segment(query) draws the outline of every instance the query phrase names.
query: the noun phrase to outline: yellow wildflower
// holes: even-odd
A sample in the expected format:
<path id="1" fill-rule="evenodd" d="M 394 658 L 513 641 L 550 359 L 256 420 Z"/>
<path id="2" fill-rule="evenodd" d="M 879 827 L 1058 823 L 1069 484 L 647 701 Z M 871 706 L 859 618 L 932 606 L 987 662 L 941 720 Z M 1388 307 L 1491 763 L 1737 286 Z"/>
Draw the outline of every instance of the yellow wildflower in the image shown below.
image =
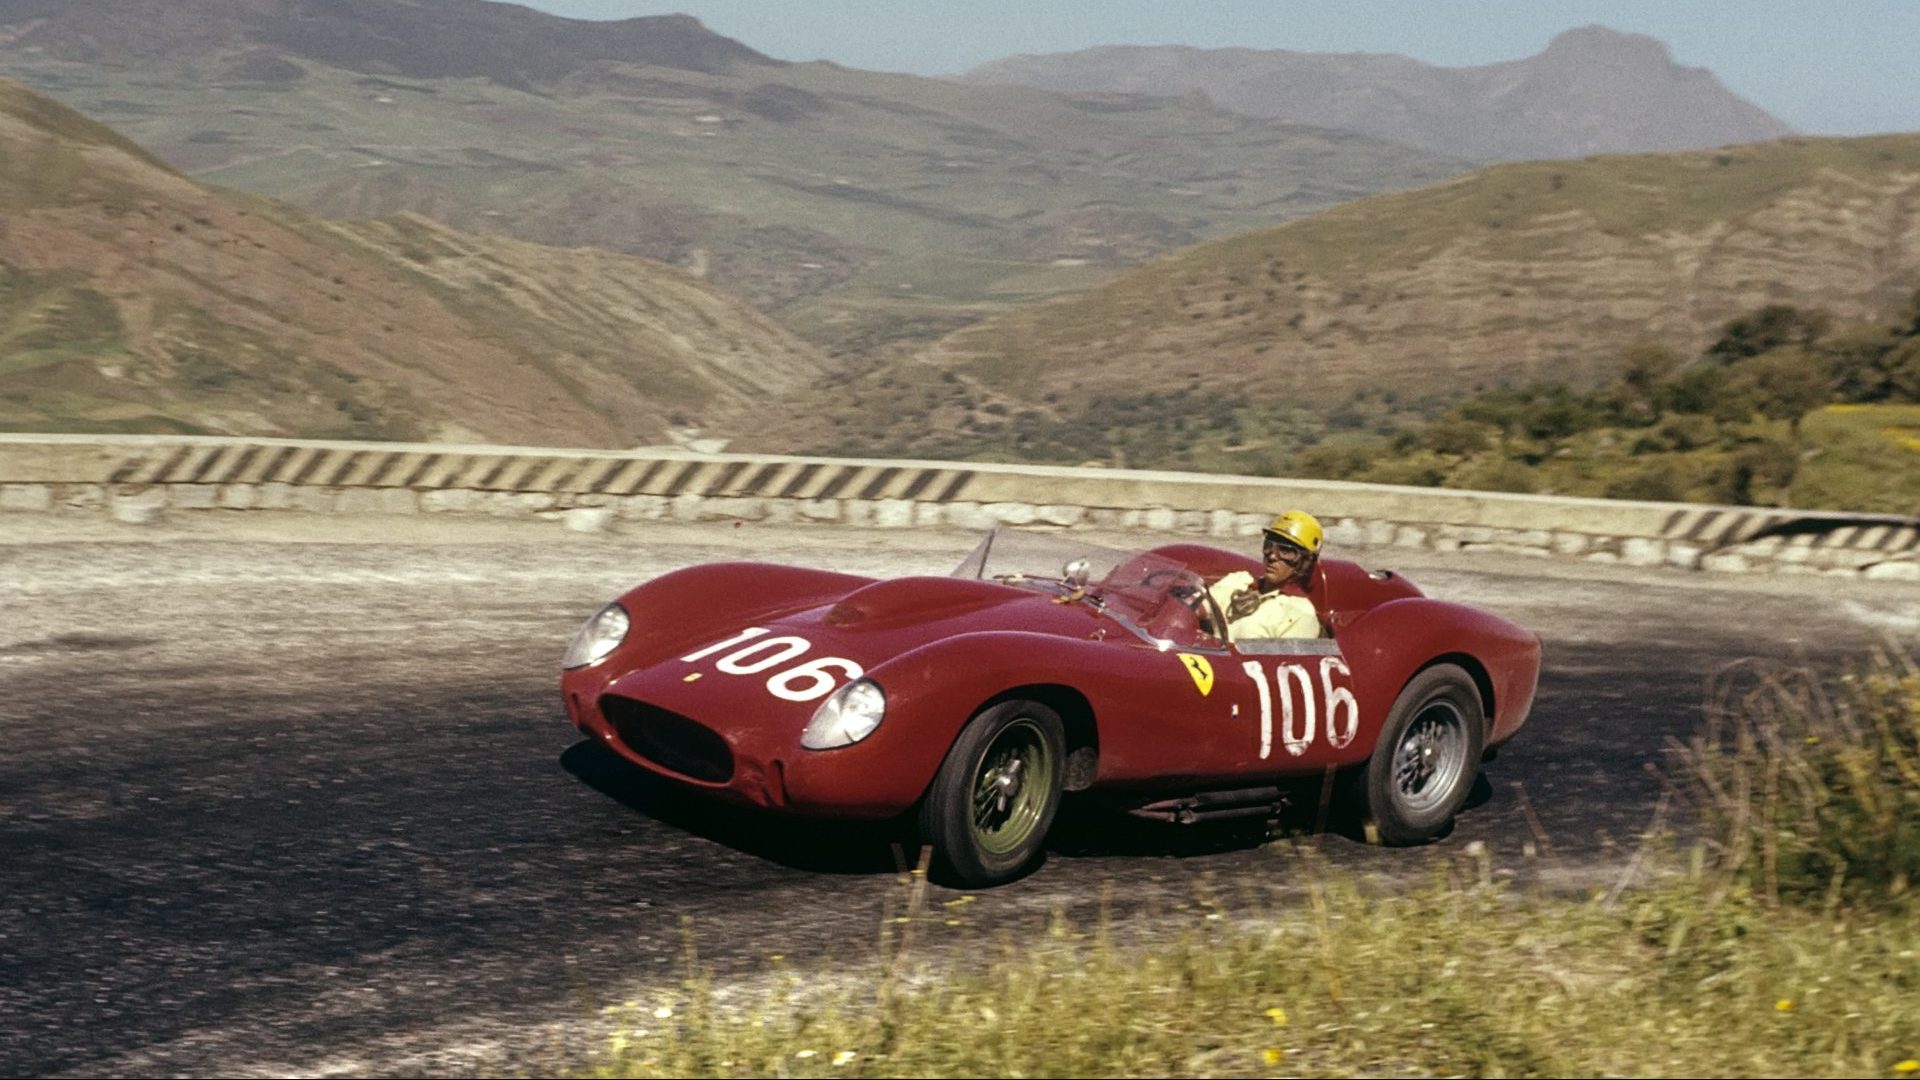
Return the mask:
<path id="1" fill-rule="evenodd" d="M 1909 1058 L 1894 1064 L 1893 1069 L 1897 1072 L 1904 1074 L 1910 1074 L 1920 1070 L 1920 1060 Z"/>
<path id="2" fill-rule="evenodd" d="M 1272 1020 L 1275 1026 L 1284 1026 L 1288 1024 L 1289 1020 L 1287 1013 L 1282 1007 L 1275 1006 L 1270 1008 L 1265 1011 L 1265 1015 Z"/>
<path id="3" fill-rule="evenodd" d="M 1263 1052 L 1263 1058 L 1266 1064 L 1271 1065 L 1278 1065 L 1282 1060 L 1284 1056 L 1284 1051 L 1278 1048 L 1268 1047 Z"/>
<path id="4" fill-rule="evenodd" d="M 1775 1002 L 1774 1007 L 1778 1012 L 1785 1013 L 1792 1012 L 1795 1008 L 1795 1003 L 1789 999 L 1780 999 Z"/>

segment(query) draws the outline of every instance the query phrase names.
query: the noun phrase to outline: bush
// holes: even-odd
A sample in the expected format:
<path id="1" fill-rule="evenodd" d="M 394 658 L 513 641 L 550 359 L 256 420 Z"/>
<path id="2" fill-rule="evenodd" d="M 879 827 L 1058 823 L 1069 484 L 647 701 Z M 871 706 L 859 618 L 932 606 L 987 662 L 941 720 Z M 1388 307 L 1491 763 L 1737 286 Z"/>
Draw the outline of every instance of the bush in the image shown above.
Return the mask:
<path id="1" fill-rule="evenodd" d="M 1799 309 L 1786 305 L 1769 305 L 1727 324 L 1721 337 L 1707 349 L 1706 355 L 1726 365 L 1788 345 L 1808 346 L 1820 340 L 1832 324 L 1831 316 L 1824 311 Z"/>
<path id="2" fill-rule="evenodd" d="M 1344 438 L 1328 440 L 1306 451 L 1300 456 L 1298 470 L 1304 476 L 1328 479 L 1351 479 L 1366 471 L 1379 455 L 1379 447 L 1369 440 Z"/>
<path id="3" fill-rule="evenodd" d="M 1475 490 L 1518 493 L 1533 493 L 1539 490 L 1540 478 L 1536 471 L 1521 463 L 1502 457 L 1486 456 L 1469 461 L 1446 479 L 1447 487 Z"/>
<path id="4" fill-rule="evenodd" d="M 1791 443 L 1773 439 L 1762 439 L 1743 445 L 1723 467 L 1713 483 L 1714 497 L 1721 502 L 1737 505 L 1778 505 L 1791 486 L 1799 466 L 1799 454 Z"/>
<path id="5" fill-rule="evenodd" d="M 1689 414 L 1677 414 L 1665 418 L 1647 435 L 1641 437 L 1635 444 L 1634 453 L 1694 450 L 1709 444 L 1717 433 L 1716 425 L 1705 417 Z"/>
<path id="6" fill-rule="evenodd" d="M 1671 463 L 1653 463 L 1630 470 L 1606 483 L 1604 493 L 1607 498 L 1661 502 L 1679 500 L 1682 496 L 1681 486 L 1676 482 Z"/>
<path id="7" fill-rule="evenodd" d="M 1714 367 L 1696 366 L 1682 371 L 1657 390 L 1656 404 L 1660 412 L 1707 415 L 1724 422 L 1737 422 L 1745 419 L 1755 410 L 1748 388 L 1729 377 L 1726 370 Z"/>
<path id="8" fill-rule="evenodd" d="M 1378 461 L 1372 463 L 1357 475 L 1356 479 L 1368 483 L 1426 487 L 1438 487 L 1445 481 L 1448 465 L 1431 452 L 1418 452 L 1403 458 Z"/>
<path id="9" fill-rule="evenodd" d="M 1807 669 L 1762 669 L 1747 664 L 1727 671 L 1711 685 L 1706 725 L 1692 741 L 1672 748 L 1686 792 L 1700 803 L 1712 828 L 1718 866 L 1724 874 L 1774 901 L 1877 905 L 1909 903 L 1920 872 L 1920 668 L 1911 657 L 1880 657 L 1829 686 Z"/>
<path id="10" fill-rule="evenodd" d="M 1456 416 L 1445 416 L 1431 423 L 1423 430 L 1407 433 L 1417 438 L 1417 444 L 1423 444 L 1429 449 L 1439 454 L 1460 457 L 1469 457 L 1487 448 L 1491 442 L 1491 433 L 1485 424 Z"/>

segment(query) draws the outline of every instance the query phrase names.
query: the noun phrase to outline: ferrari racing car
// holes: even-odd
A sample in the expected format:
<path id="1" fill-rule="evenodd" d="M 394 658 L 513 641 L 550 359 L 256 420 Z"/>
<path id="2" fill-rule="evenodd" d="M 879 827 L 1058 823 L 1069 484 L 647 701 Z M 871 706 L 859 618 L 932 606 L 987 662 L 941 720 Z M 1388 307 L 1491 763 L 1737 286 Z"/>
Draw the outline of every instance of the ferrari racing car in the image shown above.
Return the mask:
<path id="1" fill-rule="evenodd" d="M 1140 815 L 1180 823 L 1269 813 L 1304 781 L 1336 781 L 1386 844 L 1417 844 L 1444 833 L 1467 798 L 1483 759 L 1520 729 L 1534 698 L 1542 648 L 1536 635 L 1481 609 L 1429 598 L 1401 575 L 1331 558 L 1320 563 L 1304 591 L 1321 618 L 1322 637 L 1228 642 L 1205 585 L 1232 571 L 1260 572 L 1255 559 L 1209 546 L 1182 542 L 1131 552 L 1103 549 L 1054 534 L 997 530 L 985 536 L 952 574 L 889 579 L 760 563 L 708 563 L 668 573 L 628 591 L 587 620 L 566 651 L 561 694 L 573 725 L 632 764 L 691 790 L 773 812 L 822 818 L 910 820 L 949 881 L 968 887 L 1007 882 L 1036 865 L 1065 792 L 1096 792 Z"/>

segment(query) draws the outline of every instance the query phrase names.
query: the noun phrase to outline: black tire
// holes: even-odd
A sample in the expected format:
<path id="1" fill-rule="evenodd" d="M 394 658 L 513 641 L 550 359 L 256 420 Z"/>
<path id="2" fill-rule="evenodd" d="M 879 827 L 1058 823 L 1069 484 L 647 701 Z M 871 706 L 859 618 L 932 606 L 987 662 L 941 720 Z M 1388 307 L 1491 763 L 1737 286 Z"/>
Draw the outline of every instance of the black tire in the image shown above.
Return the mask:
<path id="1" fill-rule="evenodd" d="M 980 711 L 961 731 L 929 789 L 919 814 L 920 837 L 934 849 L 936 874 L 961 887 L 986 887 L 1017 878 L 1039 860 L 1060 804 L 1065 762 L 1064 726 L 1056 712 L 1034 701 L 1009 700 Z"/>
<path id="2" fill-rule="evenodd" d="M 1478 689 L 1466 671 L 1455 665 L 1443 664 L 1426 669 L 1413 678 L 1402 691 L 1387 718 L 1363 776 L 1365 807 L 1382 843 L 1392 845 L 1417 845 L 1444 834 L 1473 789 L 1482 755 L 1486 724 Z"/>

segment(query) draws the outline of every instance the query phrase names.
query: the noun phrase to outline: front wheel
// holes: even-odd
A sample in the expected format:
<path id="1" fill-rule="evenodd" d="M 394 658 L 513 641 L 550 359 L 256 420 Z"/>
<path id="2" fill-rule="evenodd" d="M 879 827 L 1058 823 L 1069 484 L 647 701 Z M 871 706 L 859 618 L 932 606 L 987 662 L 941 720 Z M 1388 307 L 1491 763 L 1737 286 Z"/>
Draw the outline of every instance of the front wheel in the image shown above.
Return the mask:
<path id="1" fill-rule="evenodd" d="M 960 733 L 929 789 L 920 811 L 920 835 L 933 847 L 940 872 L 961 887 L 985 887 L 1014 879 L 1039 859 L 1060 802 L 1065 754 L 1063 725 L 1057 713 L 1036 701 L 1014 700 L 993 705 L 976 715 Z"/>
<path id="2" fill-rule="evenodd" d="M 1422 671 L 1404 688 L 1388 716 L 1365 772 L 1366 809 L 1383 843 L 1395 845 L 1419 844 L 1445 833 L 1472 790 L 1482 755 L 1485 727 L 1484 713 L 1477 687 L 1467 672 L 1455 665 L 1441 664 Z"/>

